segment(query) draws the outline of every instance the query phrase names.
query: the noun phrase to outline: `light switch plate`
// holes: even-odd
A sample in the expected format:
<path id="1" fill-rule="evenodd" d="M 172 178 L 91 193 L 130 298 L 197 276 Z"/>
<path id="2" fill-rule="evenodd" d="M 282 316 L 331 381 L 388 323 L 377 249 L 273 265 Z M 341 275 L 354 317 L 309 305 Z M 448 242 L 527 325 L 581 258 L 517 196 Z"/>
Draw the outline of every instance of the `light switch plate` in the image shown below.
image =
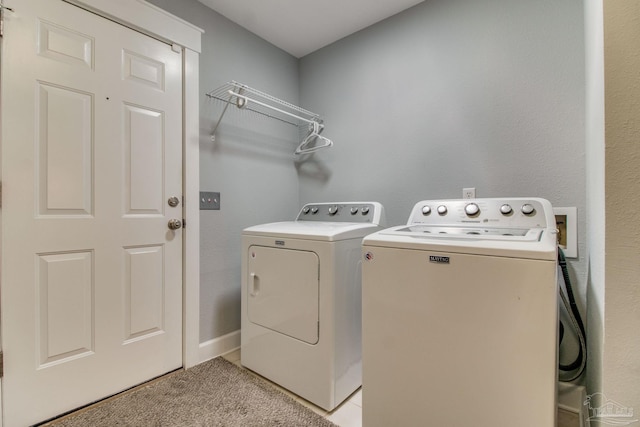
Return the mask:
<path id="1" fill-rule="evenodd" d="M 200 210 L 220 210 L 220 192 L 212 192 L 200 191 Z"/>

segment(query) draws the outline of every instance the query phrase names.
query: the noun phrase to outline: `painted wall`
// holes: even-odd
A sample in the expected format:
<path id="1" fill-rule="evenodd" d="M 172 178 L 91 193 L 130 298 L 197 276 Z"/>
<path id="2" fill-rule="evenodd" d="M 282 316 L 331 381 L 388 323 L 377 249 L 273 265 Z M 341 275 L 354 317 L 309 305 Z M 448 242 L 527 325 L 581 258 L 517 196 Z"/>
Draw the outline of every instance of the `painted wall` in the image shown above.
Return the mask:
<path id="1" fill-rule="evenodd" d="M 300 59 L 301 105 L 325 115 L 325 135 L 335 140 L 334 148 L 319 152 L 299 165 L 301 202 L 361 199 L 377 200 L 385 205 L 389 225 L 405 223 L 412 206 L 423 199 L 461 198 L 463 187 L 476 187 L 478 197 L 535 196 L 549 199 L 554 206 L 576 206 L 578 210 L 579 259 L 570 260 L 570 268 L 581 311 L 585 314 L 587 273 L 586 251 L 585 76 L 584 12 L 582 0 L 542 1 L 485 0 L 479 3 L 459 0 L 431 0 Z M 574 355 L 568 350 L 561 352 L 566 363 Z"/>
<path id="2" fill-rule="evenodd" d="M 637 334 L 640 324 L 640 289 L 635 282 L 639 276 L 640 224 L 632 216 L 638 203 L 640 155 L 637 146 L 640 88 L 637 71 L 640 67 L 639 0 L 612 2 L 588 2 L 572 0 L 534 2 L 501 0 L 474 2 L 431 0 L 310 55 L 298 61 L 192 0 L 154 0 L 150 1 L 205 29 L 201 62 L 202 143 L 201 148 L 202 189 L 222 191 L 222 211 L 202 213 L 202 249 L 201 338 L 202 342 L 239 329 L 239 234 L 244 226 L 291 217 L 302 203 L 310 201 L 369 199 L 385 203 L 389 224 L 404 223 L 411 206 L 420 199 L 460 197 L 462 187 L 476 187 L 479 197 L 534 195 L 547 198 L 556 206 L 578 206 L 579 259 L 569 261 L 583 314 L 587 296 L 590 359 L 587 384 L 589 393 L 602 391 L 625 406 L 640 408 L 637 380 L 640 364 Z M 207 137 L 222 108 L 204 97 L 204 92 L 234 78 L 325 115 L 325 134 L 336 142 L 333 148 L 293 162 L 290 153 L 298 136 L 271 123 L 240 115 L 226 117 L 213 144 Z M 605 163 L 605 98 L 606 102 L 606 168 Z"/>
<path id="3" fill-rule="evenodd" d="M 221 191 L 221 211 L 200 211 L 201 240 L 200 343 L 240 330 L 240 240 L 242 229 L 255 224 L 291 219 L 297 214 L 299 207 L 299 188 L 293 152 L 297 145 L 298 131 L 287 125 L 230 107 L 216 133 L 215 143 L 211 141 L 210 134 L 222 111 L 223 104 L 204 95 L 232 79 L 294 103 L 298 101 L 298 60 L 240 27 L 195 0 L 151 0 L 150 2 L 205 30 L 202 40 L 202 52 L 200 58 L 200 112 L 201 116 L 200 175 L 201 191 Z"/>
<path id="4" fill-rule="evenodd" d="M 579 258 L 570 261 L 571 274 L 583 314 L 586 306 L 587 265 L 586 261 L 585 58 L 583 2 L 576 0 L 534 2 L 501 0 L 487 0 L 480 3 L 438 0 L 424 3 L 318 51 L 299 61 L 193 0 L 151 0 L 155 4 L 205 30 L 201 60 L 201 190 L 221 191 L 222 210 L 201 212 L 201 343 L 239 329 L 240 233 L 245 226 L 290 218 L 304 201 L 375 200 L 385 204 L 389 225 L 404 223 L 413 204 L 425 198 L 459 198 L 463 187 L 476 187 L 479 197 L 519 196 L 524 195 L 546 197 L 556 206 L 578 206 Z M 213 144 L 208 137 L 223 108 L 203 95 L 229 80 L 240 81 L 325 115 L 325 135 L 335 140 L 334 148 L 295 160 L 291 153 L 296 145 L 297 133 L 281 124 L 236 111 L 227 112 Z M 574 343 L 569 337 L 564 353 L 566 361 L 571 357 Z"/>
<path id="5" fill-rule="evenodd" d="M 637 218 L 637 207 L 640 202 L 640 129 L 640 0 L 604 1 L 605 153 L 606 229 L 605 249 L 606 253 L 603 371 L 603 390 L 607 397 L 629 408 L 636 408 L 633 419 L 637 419 L 640 406 L 640 388 L 637 381 L 640 376 L 640 304 L 640 222 Z"/>

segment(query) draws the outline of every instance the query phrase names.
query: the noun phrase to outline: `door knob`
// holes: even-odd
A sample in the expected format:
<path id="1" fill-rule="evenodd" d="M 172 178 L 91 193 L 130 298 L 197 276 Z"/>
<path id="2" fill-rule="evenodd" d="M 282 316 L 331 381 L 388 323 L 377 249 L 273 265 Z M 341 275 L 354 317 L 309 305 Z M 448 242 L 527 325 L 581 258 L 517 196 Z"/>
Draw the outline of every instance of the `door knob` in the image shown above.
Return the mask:
<path id="1" fill-rule="evenodd" d="M 168 223 L 168 228 L 172 230 L 176 230 L 182 227 L 182 221 L 178 219 L 170 219 Z"/>
<path id="2" fill-rule="evenodd" d="M 179 202 L 179 198 L 174 196 L 175 197 L 170 197 L 168 200 L 168 204 L 170 207 L 174 207 L 178 206 Z"/>

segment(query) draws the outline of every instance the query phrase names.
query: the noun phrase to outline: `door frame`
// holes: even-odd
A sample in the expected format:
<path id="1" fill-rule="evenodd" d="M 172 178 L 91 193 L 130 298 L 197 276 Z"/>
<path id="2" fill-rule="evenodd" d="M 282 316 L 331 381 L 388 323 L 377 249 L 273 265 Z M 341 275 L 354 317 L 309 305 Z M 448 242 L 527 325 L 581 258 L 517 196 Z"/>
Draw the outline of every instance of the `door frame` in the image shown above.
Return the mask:
<path id="1" fill-rule="evenodd" d="M 183 326 L 182 361 L 184 369 L 200 364 L 199 350 L 199 201 L 199 56 L 201 49 L 201 36 L 204 31 L 143 0 L 59 0 L 76 5 L 125 26 L 170 44 L 176 49 L 181 49 L 183 56 L 183 129 L 182 136 L 183 158 L 183 217 L 185 221 L 185 227 L 183 231 L 183 297 L 182 318 Z M 19 16 L 19 6 L 12 11 L 5 11 L 5 19 L 12 19 L 9 15 L 14 13 Z M 0 416 L 3 409 L 0 405 Z"/>

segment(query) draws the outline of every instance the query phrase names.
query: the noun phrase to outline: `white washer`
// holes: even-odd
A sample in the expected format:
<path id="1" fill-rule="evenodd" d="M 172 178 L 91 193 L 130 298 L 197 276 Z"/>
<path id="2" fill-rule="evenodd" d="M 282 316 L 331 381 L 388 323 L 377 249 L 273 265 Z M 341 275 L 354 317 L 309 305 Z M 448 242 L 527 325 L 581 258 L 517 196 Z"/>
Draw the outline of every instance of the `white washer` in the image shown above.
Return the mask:
<path id="1" fill-rule="evenodd" d="M 555 222 L 550 202 L 535 198 L 510 198 L 506 199 L 443 200 L 420 202 L 414 206 L 407 225 L 387 229 L 368 236 L 363 241 L 363 396 L 363 424 L 367 427 L 409 426 L 494 427 L 556 426 L 557 342 L 558 319 Z"/>
<path id="2" fill-rule="evenodd" d="M 345 203 L 313 203 L 304 206 L 295 221 L 282 222 L 260 225 L 244 229 L 242 240 L 241 364 L 326 410 L 332 410 L 361 385 L 361 246 L 363 236 L 382 229 L 384 218 L 383 206 L 375 202 L 349 202 Z"/>

